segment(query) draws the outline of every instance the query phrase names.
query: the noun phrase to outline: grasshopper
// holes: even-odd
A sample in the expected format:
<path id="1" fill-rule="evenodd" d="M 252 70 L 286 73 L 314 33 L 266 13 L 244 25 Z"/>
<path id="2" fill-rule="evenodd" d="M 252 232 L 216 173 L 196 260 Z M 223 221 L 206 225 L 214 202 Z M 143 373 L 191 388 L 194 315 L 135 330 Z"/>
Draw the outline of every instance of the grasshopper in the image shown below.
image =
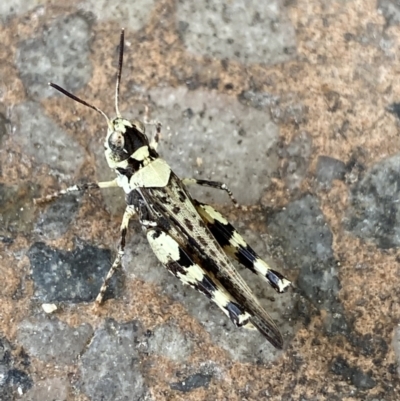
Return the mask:
<path id="1" fill-rule="evenodd" d="M 292 283 L 280 273 L 270 268 L 245 241 L 242 237 L 226 219 L 210 205 L 202 203 L 191 197 L 187 187 L 194 184 L 219 189 L 226 192 L 236 207 L 240 207 L 225 183 L 189 178 L 180 179 L 167 163 L 157 152 L 161 129 L 160 123 L 153 123 L 156 127 L 151 142 L 145 134 L 145 124 L 137 120 L 128 120 L 122 117 L 119 111 L 119 92 L 122 72 L 124 41 L 124 31 L 122 30 L 120 40 L 118 69 L 115 92 L 116 117 L 111 119 L 101 110 L 53 83 L 48 84 L 70 98 L 98 112 L 106 119 L 108 128 L 104 146 L 106 159 L 109 166 L 117 175 L 113 181 L 76 185 L 43 198 L 46 202 L 70 192 L 113 187 L 120 187 L 125 191 L 126 206 L 121 225 L 118 253 L 107 275 L 96 299 L 97 304 L 102 303 L 109 282 L 115 271 L 120 267 L 124 252 L 129 221 L 136 215 L 156 257 L 166 268 L 184 284 L 189 285 L 205 295 L 219 307 L 236 326 L 248 329 L 258 329 L 274 347 L 281 349 L 283 345 L 282 336 L 275 323 L 259 302 L 231 262 L 229 257 L 234 259 L 269 283 L 279 293 L 283 293 Z"/>

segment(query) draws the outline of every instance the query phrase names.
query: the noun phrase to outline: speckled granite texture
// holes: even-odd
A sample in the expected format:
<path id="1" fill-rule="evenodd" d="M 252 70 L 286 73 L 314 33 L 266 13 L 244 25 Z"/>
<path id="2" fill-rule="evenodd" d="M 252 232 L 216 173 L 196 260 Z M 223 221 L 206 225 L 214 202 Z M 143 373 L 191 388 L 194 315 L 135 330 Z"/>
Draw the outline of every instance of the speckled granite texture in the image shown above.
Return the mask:
<path id="1" fill-rule="evenodd" d="M 0 401 L 196 400 L 395 401 L 400 399 L 400 73 L 400 2 L 396 0 L 322 0 L 199 2 L 182 0 L 72 1 L 65 5 L 54 0 L 27 1 L 12 0 L 0 3 Z M 163 269 L 152 254 L 137 222 L 131 224 L 123 269 L 115 276 L 103 307 L 96 308 L 92 302 L 114 255 L 124 203 L 122 192 L 111 189 L 66 197 L 47 205 L 34 205 L 32 199 L 76 183 L 113 178 L 104 161 L 102 142 L 106 131 L 104 120 L 96 113 L 54 92 L 46 84 L 52 80 L 113 115 L 118 40 L 121 27 L 126 27 L 126 45 L 120 108 L 126 118 L 143 117 L 145 105 L 163 125 L 160 152 L 179 175 L 225 181 L 248 210 L 245 214 L 234 209 L 225 195 L 202 189 L 193 191 L 195 196 L 219 208 L 264 258 L 293 281 L 296 289 L 280 296 L 247 271 L 242 274 L 277 322 L 285 338 L 285 349 L 278 353 L 259 334 L 236 329 L 224 315 L 197 292 L 183 286 Z"/>

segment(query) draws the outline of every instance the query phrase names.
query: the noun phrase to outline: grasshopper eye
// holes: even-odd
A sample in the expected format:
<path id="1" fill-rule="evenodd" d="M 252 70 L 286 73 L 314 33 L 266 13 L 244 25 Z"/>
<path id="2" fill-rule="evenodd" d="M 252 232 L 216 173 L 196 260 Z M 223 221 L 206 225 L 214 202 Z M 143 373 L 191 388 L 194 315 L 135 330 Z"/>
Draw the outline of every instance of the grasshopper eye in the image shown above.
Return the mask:
<path id="1" fill-rule="evenodd" d="M 119 151 L 123 150 L 125 145 L 125 141 L 124 134 L 119 131 L 114 131 L 109 137 L 108 142 L 109 146 L 112 151 Z"/>

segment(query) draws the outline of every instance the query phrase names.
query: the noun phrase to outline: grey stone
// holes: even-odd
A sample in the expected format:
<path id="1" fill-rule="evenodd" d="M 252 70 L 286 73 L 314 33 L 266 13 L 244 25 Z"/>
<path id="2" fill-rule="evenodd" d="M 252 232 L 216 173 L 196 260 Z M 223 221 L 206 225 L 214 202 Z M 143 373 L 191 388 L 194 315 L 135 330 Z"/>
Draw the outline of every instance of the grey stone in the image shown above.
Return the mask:
<path id="1" fill-rule="evenodd" d="M 143 376 L 140 370 L 140 355 L 137 347 L 144 346 L 145 340 L 141 326 L 136 322 L 131 322 L 120 324 L 112 320 L 108 320 L 103 327 L 97 330 L 86 352 L 82 355 L 80 368 L 82 380 L 81 387 L 88 397 L 93 400 L 112 401 L 120 401 L 143 400 L 147 399 L 147 391 Z"/>
<path id="2" fill-rule="evenodd" d="M 152 336 L 149 337 L 148 344 L 148 348 L 149 352 L 161 355 L 174 361 L 182 362 L 189 359 L 193 346 L 192 342 L 188 336 L 180 330 L 180 328 L 173 324 L 167 323 L 156 328 L 153 332 Z"/>
<path id="3" fill-rule="evenodd" d="M 58 238 L 67 232 L 70 223 L 76 215 L 79 208 L 79 204 L 75 195 L 65 195 L 51 203 L 40 216 L 35 226 L 35 231 L 43 235 L 47 238 L 52 239 Z"/>
<path id="4" fill-rule="evenodd" d="M 32 387 L 33 382 L 30 376 L 25 372 L 19 369 L 10 369 L 6 374 L 6 382 L 4 388 L 0 389 L 0 393 L 2 401 L 6 401 L 10 400 L 11 401 L 15 400 L 16 393 L 17 395 L 23 394 L 27 391 Z"/>
<path id="5" fill-rule="evenodd" d="M 377 5 L 378 10 L 384 17 L 388 25 L 398 25 L 400 22 L 400 4 L 399 0 L 378 0 Z"/>
<path id="6" fill-rule="evenodd" d="M 48 87 L 48 82 L 54 82 L 71 92 L 75 92 L 88 83 L 92 75 L 92 67 L 89 57 L 90 31 L 90 24 L 82 15 L 73 14 L 56 20 L 43 31 L 40 37 L 31 38 L 21 42 L 18 48 L 16 60 L 16 64 L 25 87 L 30 97 L 37 100 L 53 96 L 57 93 L 54 89 Z"/>
<path id="7" fill-rule="evenodd" d="M 316 172 L 316 178 L 318 183 L 322 188 L 326 189 L 330 189 L 332 185 L 333 180 L 344 180 L 345 176 L 346 168 L 345 163 L 337 159 L 326 156 L 319 156 L 317 161 Z"/>
<path id="8" fill-rule="evenodd" d="M 37 193 L 35 187 L 29 183 L 23 182 L 22 181 L 15 185 L 7 185 L 0 183 L 0 237 L 7 238 L 9 234 L 14 235 L 17 233 L 21 233 L 31 232 L 33 225 L 34 213 L 34 209 L 32 206 L 32 200 L 35 194 Z"/>
<path id="9" fill-rule="evenodd" d="M 371 374 L 372 373 L 366 373 L 357 367 L 351 366 L 344 357 L 340 355 L 334 359 L 331 365 L 331 370 L 334 374 L 342 376 L 344 380 L 350 381 L 354 386 L 361 390 L 366 390 L 371 389 L 375 387 L 376 383 Z"/>
<path id="10" fill-rule="evenodd" d="M 288 265 L 294 268 L 303 268 L 311 265 L 316 262 L 327 263 L 331 262 L 333 258 L 332 241 L 332 234 L 330 229 L 326 222 L 323 214 L 316 198 L 310 195 L 306 195 L 301 198 L 290 203 L 282 210 L 268 217 L 268 221 L 267 225 L 270 234 L 279 239 L 282 247 L 285 252 L 285 260 Z"/>
<path id="11" fill-rule="evenodd" d="M 6 118 L 1 112 L 0 115 L 0 145 L 1 145 L 4 139 L 9 133 L 8 126 L 9 122 Z"/>
<path id="12" fill-rule="evenodd" d="M 54 249 L 41 242 L 37 242 L 32 245 L 27 254 L 30 260 L 32 272 L 32 277 L 35 284 L 35 296 L 45 303 L 63 301 L 76 303 L 93 301 L 97 296 L 104 279 L 111 266 L 112 260 L 111 251 L 95 247 L 85 243 L 77 244 L 76 248 L 71 252 Z M 110 285 L 106 293 L 106 299 L 115 293 L 119 294 L 121 289 L 117 281 L 118 275 L 111 280 Z"/>
<path id="13" fill-rule="evenodd" d="M 378 247 L 386 249 L 400 246 L 400 155 L 396 154 L 379 162 L 367 171 L 362 179 L 354 184 L 351 190 L 350 206 L 348 212 L 348 219 L 347 228 L 357 236 L 366 239 L 374 241 Z"/>
<path id="14" fill-rule="evenodd" d="M 291 124 L 296 127 L 300 124 L 305 122 L 307 117 L 307 108 L 298 97 L 294 94 L 289 94 L 284 98 L 280 98 L 279 102 L 273 103 L 272 102 L 269 108 L 272 120 L 277 124 Z"/>
<path id="15" fill-rule="evenodd" d="M 391 113 L 396 116 L 398 121 L 400 120 L 400 103 L 393 103 L 386 107 L 387 108 L 385 109 Z"/>
<path id="16" fill-rule="evenodd" d="M 47 378 L 43 380 L 37 381 L 33 386 L 21 399 L 23 401 L 66 401 L 69 399 L 69 395 L 73 390 L 67 378 L 61 378 L 55 377 L 53 378 Z"/>
<path id="17" fill-rule="evenodd" d="M 312 137 L 306 132 L 302 132 L 295 136 L 284 151 L 285 159 L 282 174 L 285 179 L 286 184 L 289 190 L 293 191 L 301 186 L 302 181 L 306 178 L 312 150 Z"/>
<path id="18" fill-rule="evenodd" d="M 319 206 L 317 199 L 309 194 L 300 199 L 290 203 L 282 210 L 268 217 L 268 231 L 273 236 L 275 244 L 279 244 L 284 256 L 285 263 L 292 268 L 296 268 L 300 270 L 296 287 L 316 306 L 329 312 L 325 320 L 325 329 L 330 334 L 349 334 L 350 328 L 345 316 L 343 308 L 339 300 L 338 295 L 340 288 L 337 265 L 334 256 L 332 246 L 332 233 Z M 294 314 L 295 319 L 299 318 Z"/>
<path id="19" fill-rule="evenodd" d="M 271 177 L 278 169 L 278 159 L 274 150 L 278 140 L 278 128 L 271 120 L 267 113 L 244 105 L 228 96 L 218 94 L 212 91 L 199 90 L 193 91 L 181 87 L 177 89 L 167 88 L 158 88 L 150 90 L 150 95 L 157 109 L 152 112 L 152 116 L 163 123 L 162 140 L 159 149 L 162 156 L 179 176 L 224 181 L 242 204 L 252 204 L 257 202 L 270 183 Z M 229 203 L 229 197 L 222 191 L 194 187 L 189 190 L 206 202 Z"/>
<path id="20" fill-rule="evenodd" d="M 212 377 L 211 375 L 196 373 L 179 382 L 175 382 L 170 384 L 170 388 L 174 390 L 177 390 L 183 392 L 189 392 L 194 389 L 201 387 L 203 387 L 207 388 Z"/>
<path id="21" fill-rule="evenodd" d="M 42 316 L 38 316 L 29 318 L 24 320 L 19 324 L 17 336 L 18 340 L 30 354 L 46 362 L 53 362 L 57 364 L 70 364 L 76 361 L 78 357 L 82 352 L 93 333 L 93 330 L 89 324 L 84 324 L 78 327 L 71 327 L 54 317 Z"/>
<path id="22" fill-rule="evenodd" d="M 295 31 L 286 14 L 281 2 L 277 0 L 272 0 L 267 3 L 261 3 L 254 0 L 243 0 L 227 3 L 223 3 L 214 0 L 206 2 L 179 1 L 177 5 L 177 28 L 183 41 L 189 50 L 194 54 L 223 59 L 235 60 L 247 63 L 281 63 L 292 58 L 296 50 Z"/>
<path id="23" fill-rule="evenodd" d="M 105 0 L 87 0 L 80 3 L 79 7 L 91 13 L 92 13 L 101 21 L 118 21 L 119 26 L 129 28 L 129 31 L 142 29 L 146 23 L 148 23 L 149 18 L 157 2 L 154 0 L 136 0 L 133 2 L 116 2 L 116 3 Z"/>
<path id="24" fill-rule="evenodd" d="M 30 376 L 26 372 L 16 367 L 28 366 L 30 362 L 28 357 L 25 352 L 21 352 L 17 359 L 12 355 L 13 345 L 6 340 L 3 336 L 0 336 L 0 399 L 3 401 L 14 401 L 19 395 L 23 394 L 32 387 L 33 382 Z"/>
<path id="25" fill-rule="evenodd" d="M 238 100 L 243 104 L 247 106 L 251 106 L 257 109 L 263 109 L 267 107 L 271 107 L 273 105 L 277 105 L 279 102 L 279 97 L 275 95 L 269 93 L 259 92 L 251 90 L 247 90 L 249 91 L 244 91 L 238 96 Z"/>
<path id="26" fill-rule="evenodd" d="M 46 1 L 44 0 L 15 0 L 11 1 L 6 1 L 0 2 L 0 22 L 5 24 L 13 17 L 17 15 L 21 15 L 29 11 L 42 8 L 41 4 L 45 5 Z"/>
<path id="27" fill-rule="evenodd" d="M 13 113 L 11 119 L 15 127 L 15 132 L 12 139 L 20 146 L 23 151 L 34 159 L 37 164 L 47 164 L 50 168 L 52 174 L 61 176 L 64 179 L 71 176 L 80 169 L 84 160 L 85 153 L 83 148 L 48 117 L 44 114 L 43 110 L 38 103 L 31 102 L 27 102 L 18 105 L 13 108 Z"/>

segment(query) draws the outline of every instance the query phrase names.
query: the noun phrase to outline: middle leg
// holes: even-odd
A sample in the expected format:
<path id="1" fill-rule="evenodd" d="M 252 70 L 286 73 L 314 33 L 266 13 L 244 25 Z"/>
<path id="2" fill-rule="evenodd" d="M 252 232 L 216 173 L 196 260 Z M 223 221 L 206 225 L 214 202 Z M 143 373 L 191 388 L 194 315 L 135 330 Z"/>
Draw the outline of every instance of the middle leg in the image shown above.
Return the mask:
<path id="1" fill-rule="evenodd" d="M 208 187 L 222 190 L 226 191 L 228 195 L 233 203 L 237 208 L 240 206 L 230 189 L 227 187 L 225 183 L 215 181 L 205 180 L 200 180 L 193 178 L 184 178 L 183 180 L 182 178 L 182 183 L 187 186 L 195 184 Z"/>

